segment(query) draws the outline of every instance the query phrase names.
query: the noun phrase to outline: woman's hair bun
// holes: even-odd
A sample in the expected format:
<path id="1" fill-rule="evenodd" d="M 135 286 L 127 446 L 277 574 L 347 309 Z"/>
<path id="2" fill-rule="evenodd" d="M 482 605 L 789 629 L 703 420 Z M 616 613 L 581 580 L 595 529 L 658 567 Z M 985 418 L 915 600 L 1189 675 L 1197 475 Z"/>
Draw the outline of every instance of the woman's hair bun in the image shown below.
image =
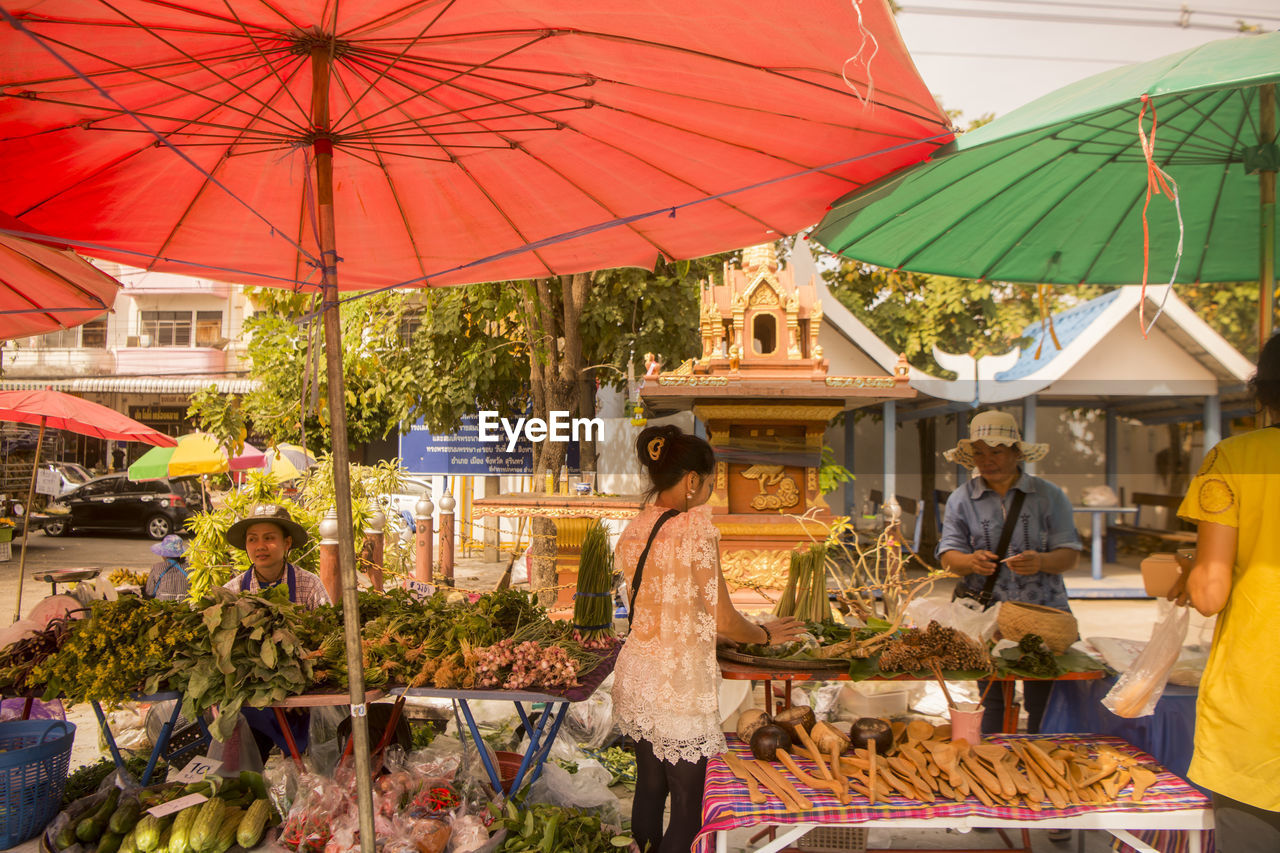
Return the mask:
<path id="1" fill-rule="evenodd" d="M 702 438 L 686 433 L 677 426 L 669 424 L 651 426 L 641 431 L 636 440 L 636 452 L 640 461 L 648 471 L 652 485 L 651 494 L 667 489 L 690 471 L 708 477 L 714 470 L 715 458 L 711 446 Z"/>

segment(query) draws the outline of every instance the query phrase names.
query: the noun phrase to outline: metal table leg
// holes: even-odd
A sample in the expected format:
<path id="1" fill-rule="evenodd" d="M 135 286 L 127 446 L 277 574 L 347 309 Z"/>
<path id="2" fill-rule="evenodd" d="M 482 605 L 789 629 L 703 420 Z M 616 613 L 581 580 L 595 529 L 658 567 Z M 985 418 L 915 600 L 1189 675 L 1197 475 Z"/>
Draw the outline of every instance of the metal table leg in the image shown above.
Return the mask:
<path id="1" fill-rule="evenodd" d="M 168 720 L 163 724 L 159 735 L 153 747 L 141 779 L 140 784 L 145 787 L 149 784 L 153 772 L 160 756 L 167 747 L 172 733 L 180 713 L 182 701 L 175 701 L 173 710 Z"/>

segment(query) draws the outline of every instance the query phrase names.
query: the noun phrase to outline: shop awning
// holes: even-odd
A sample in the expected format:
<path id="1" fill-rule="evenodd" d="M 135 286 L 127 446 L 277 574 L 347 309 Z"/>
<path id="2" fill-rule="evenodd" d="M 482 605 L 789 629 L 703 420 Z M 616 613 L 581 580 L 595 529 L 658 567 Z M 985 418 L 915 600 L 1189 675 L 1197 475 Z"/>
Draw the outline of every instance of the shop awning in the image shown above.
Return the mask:
<path id="1" fill-rule="evenodd" d="M 111 393 L 192 394 L 213 384 L 220 393 L 246 394 L 256 388 L 256 381 L 248 378 L 199 377 L 117 376 L 113 377 L 73 377 L 53 379 L 20 378 L 0 379 L 0 390 L 37 390 L 47 388 L 72 393 Z"/>

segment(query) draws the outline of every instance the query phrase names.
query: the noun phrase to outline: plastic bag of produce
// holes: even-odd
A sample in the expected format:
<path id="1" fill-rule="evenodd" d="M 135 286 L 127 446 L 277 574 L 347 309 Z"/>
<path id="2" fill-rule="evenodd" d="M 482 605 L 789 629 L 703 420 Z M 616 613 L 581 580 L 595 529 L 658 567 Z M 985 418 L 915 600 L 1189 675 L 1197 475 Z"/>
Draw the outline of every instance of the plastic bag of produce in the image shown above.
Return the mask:
<path id="1" fill-rule="evenodd" d="M 1189 608 L 1184 606 L 1175 608 L 1154 627 L 1151 639 L 1133 663 L 1102 700 L 1103 705 L 1118 716 L 1128 718 L 1151 715 L 1164 690 L 1170 673 L 1178 659 L 1187 631 L 1189 619 Z"/>
<path id="2" fill-rule="evenodd" d="M 610 741 L 614 733 L 613 716 L 613 704 L 611 695 L 612 673 L 591 697 L 583 701 L 572 703 L 564 721 L 561 737 L 588 748 L 598 748 Z"/>
<path id="3" fill-rule="evenodd" d="M 550 760 L 545 764 L 541 776 L 531 785 L 526 799 L 526 803 L 545 803 L 592 811 L 598 815 L 604 823 L 621 826 L 621 816 L 619 800 L 608 788 L 613 775 L 597 761 L 584 756 L 583 760 L 577 763 L 575 772 L 571 772 Z"/>
<path id="4" fill-rule="evenodd" d="M 942 599 L 915 598 L 907 605 L 906 620 L 909 625 L 923 629 L 932 621 L 937 621 L 941 626 L 953 628 L 983 642 L 989 641 L 996 631 L 999 612 L 999 603 L 983 611 L 972 599 L 960 598 L 949 601 Z"/>
<path id="5" fill-rule="evenodd" d="M 449 853 L 477 853 L 485 848 L 490 840 L 489 832 L 483 820 L 479 815 L 460 810 L 450 818 L 452 831 L 448 848 Z"/>

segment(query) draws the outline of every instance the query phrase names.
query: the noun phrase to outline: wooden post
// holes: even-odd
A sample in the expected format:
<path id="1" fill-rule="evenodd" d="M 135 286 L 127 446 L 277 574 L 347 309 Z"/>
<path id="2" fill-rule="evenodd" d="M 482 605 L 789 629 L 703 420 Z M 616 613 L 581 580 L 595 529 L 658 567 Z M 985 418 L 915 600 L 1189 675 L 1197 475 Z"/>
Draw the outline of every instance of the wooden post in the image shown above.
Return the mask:
<path id="1" fill-rule="evenodd" d="M 424 583 L 431 583 L 433 576 L 433 522 L 434 504 L 425 493 L 415 504 L 415 579 Z"/>
<path id="2" fill-rule="evenodd" d="M 320 542 L 320 552 L 319 575 L 327 594 L 332 602 L 341 601 L 342 581 L 338 560 L 338 523 L 336 510 L 330 509 L 319 524 Z"/>
<path id="3" fill-rule="evenodd" d="M 1265 344 L 1273 332 L 1275 291 L 1276 184 L 1277 172 L 1273 170 L 1259 171 L 1260 185 L 1260 298 L 1259 311 L 1260 349 Z M 1264 84 L 1259 89 L 1260 110 L 1259 131 L 1259 141 L 1262 146 L 1273 144 L 1276 139 L 1275 84 Z"/>
<path id="4" fill-rule="evenodd" d="M 23 515 L 24 527 L 22 541 L 22 548 L 19 560 L 14 616 L 12 622 L 18 621 L 21 617 L 23 580 L 25 575 L 25 564 L 31 525 L 30 520 L 40 462 L 47 419 L 42 415 L 40 423 L 32 470 L 26 503 L 23 509 Z"/>
<path id="5" fill-rule="evenodd" d="M 349 452 L 338 293 L 336 230 L 334 212 L 333 150 L 329 111 L 330 67 L 335 46 L 331 37 L 327 42 L 317 42 L 311 50 L 312 89 L 311 110 L 316 188 L 316 212 L 319 230 L 327 388 L 337 524 L 339 574 L 341 578 L 345 649 L 347 657 L 349 694 L 352 711 L 352 737 L 361 848 L 362 853 L 374 853 L 376 840 L 372 794 L 372 768 L 366 707 L 352 517 Z"/>
<path id="6" fill-rule="evenodd" d="M 454 586 L 454 509 L 456 502 L 450 493 L 446 492 L 441 498 L 440 505 L 439 551 L 441 574 L 441 582 L 448 586 Z"/>

